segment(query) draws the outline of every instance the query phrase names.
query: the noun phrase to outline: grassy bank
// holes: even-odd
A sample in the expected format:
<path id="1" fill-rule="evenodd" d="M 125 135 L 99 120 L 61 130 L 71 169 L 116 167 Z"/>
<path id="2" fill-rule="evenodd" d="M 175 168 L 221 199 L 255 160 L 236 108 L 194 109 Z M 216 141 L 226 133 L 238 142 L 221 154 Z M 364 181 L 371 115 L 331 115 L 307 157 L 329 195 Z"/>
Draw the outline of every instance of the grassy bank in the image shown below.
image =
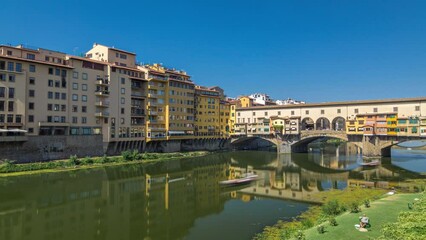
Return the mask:
<path id="1" fill-rule="evenodd" d="M 318 232 L 318 227 L 313 227 L 305 231 L 305 239 L 345 239 L 349 240 L 370 239 L 375 239 L 382 235 L 383 225 L 384 227 L 388 223 L 396 222 L 401 211 L 408 211 L 408 203 L 412 204 L 416 198 L 419 198 L 422 194 L 419 193 L 415 194 L 397 194 L 380 199 L 371 203 L 371 208 L 362 208 L 362 212 L 356 213 L 349 213 L 347 212 L 335 218 L 336 220 L 337 226 L 333 226 L 328 222 L 323 223 L 324 231 L 323 233 Z M 359 218 L 362 214 L 366 214 L 370 218 L 371 227 L 368 228 L 368 232 L 362 232 L 356 229 L 354 225 L 359 223 Z M 424 239 L 426 238 L 423 234 L 423 238 L 408 238 L 404 237 L 400 238 L 389 238 L 389 236 L 384 237 L 383 239 Z M 401 230 L 401 224 L 397 224 L 389 230 Z M 426 232 L 425 225 L 426 223 L 421 223 L 422 227 Z M 413 225 L 410 229 L 413 230 L 414 224 Z M 395 232 L 390 235 L 395 236 Z"/>
<path id="2" fill-rule="evenodd" d="M 344 190 L 338 190 L 324 191 L 315 196 L 316 198 L 320 199 L 324 202 L 324 206 L 313 206 L 307 211 L 303 213 L 297 218 L 290 222 L 279 222 L 273 226 L 266 227 L 262 233 L 256 235 L 253 239 L 260 240 L 290 239 L 295 238 L 303 239 L 304 234 L 303 231 L 323 223 L 330 221 L 334 221 L 335 217 L 340 214 L 347 211 L 351 211 L 358 212 L 362 203 L 367 203 L 379 199 L 385 192 L 385 190 L 376 189 L 354 188 L 348 188 Z"/>
<path id="3" fill-rule="evenodd" d="M 209 152 L 204 151 L 177 153 L 139 153 L 136 151 L 133 152 L 129 151 L 125 151 L 119 156 L 86 157 L 82 158 L 77 158 L 76 156 L 72 156 L 68 159 L 45 162 L 39 162 L 20 164 L 16 164 L 15 162 L 6 160 L 0 165 L 0 177 L 27 174 L 31 174 L 45 172 L 68 171 L 72 170 L 102 167 L 106 166 L 127 164 L 142 163 L 189 157 L 194 157 L 207 155 Z"/>

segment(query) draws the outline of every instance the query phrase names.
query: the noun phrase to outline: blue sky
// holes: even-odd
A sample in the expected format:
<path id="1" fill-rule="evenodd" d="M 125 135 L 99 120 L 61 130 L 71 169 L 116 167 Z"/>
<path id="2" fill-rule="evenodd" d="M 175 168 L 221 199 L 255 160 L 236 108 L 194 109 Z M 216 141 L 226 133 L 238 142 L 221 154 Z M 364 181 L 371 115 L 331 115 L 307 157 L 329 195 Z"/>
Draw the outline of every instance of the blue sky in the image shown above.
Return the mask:
<path id="1" fill-rule="evenodd" d="M 426 96 L 426 1 L 358 0 L 313 1 L 253 0 L 144 1 L 88 1 L 59 1 L 55 0 L 37 1 L 2 0 L 0 11 L 3 20 L 0 43 L 26 44 L 74 54 L 84 53 L 96 42 L 138 53 L 138 61 L 145 63 L 160 63 L 187 71 L 196 83 L 208 86 L 221 85 L 229 96 L 261 92 L 269 93 L 275 99 L 293 98 L 310 102 L 317 102 Z"/>

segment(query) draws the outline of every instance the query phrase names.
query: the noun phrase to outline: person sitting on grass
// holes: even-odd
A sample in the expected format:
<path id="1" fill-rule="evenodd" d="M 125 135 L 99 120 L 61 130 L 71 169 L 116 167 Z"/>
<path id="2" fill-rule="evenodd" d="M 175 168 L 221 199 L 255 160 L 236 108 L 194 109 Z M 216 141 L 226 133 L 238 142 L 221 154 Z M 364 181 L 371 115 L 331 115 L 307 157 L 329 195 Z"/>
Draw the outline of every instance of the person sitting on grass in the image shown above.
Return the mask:
<path id="1" fill-rule="evenodd" d="M 360 228 L 364 228 L 368 225 L 369 221 L 369 218 L 365 215 L 367 214 L 363 214 L 362 218 L 361 216 L 360 219 Z"/>

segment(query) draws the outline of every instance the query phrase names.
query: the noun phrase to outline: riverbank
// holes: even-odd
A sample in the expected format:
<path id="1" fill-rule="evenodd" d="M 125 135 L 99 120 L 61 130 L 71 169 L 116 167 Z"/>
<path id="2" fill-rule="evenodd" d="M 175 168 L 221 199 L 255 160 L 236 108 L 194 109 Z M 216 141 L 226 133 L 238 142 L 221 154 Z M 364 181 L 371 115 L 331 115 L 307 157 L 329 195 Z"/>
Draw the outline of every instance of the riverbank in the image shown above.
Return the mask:
<path id="1" fill-rule="evenodd" d="M 324 227 L 324 233 L 319 233 L 317 226 L 308 229 L 304 232 L 306 239 L 313 239 L 317 240 L 326 239 L 345 239 L 349 240 L 370 239 L 375 239 L 382 235 L 382 227 L 387 223 L 396 222 L 401 211 L 409 211 L 408 204 L 412 204 L 423 195 L 420 193 L 412 193 L 410 194 L 397 194 L 385 197 L 371 203 L 371 207 L 367 208 L 362 208 L 362 211 L 358 213 L 351 213 L 347 212 L 341 215 L 336 217 L 337 226 L 332 226 L 328 221 L 320 225 Z M 359 216 L 364 214 L 369 217 L 371 225 L 367 230 L 367 232 L 363 232 L 356 229 L 354 225 L 359 223 Z"/>
<path id="2" fill-rule="evenodd" d="M 344 190 L 333 190 L 321 192 L 314 196 L 315 198 L 321 200 L 324 204 L 321 206 L 314 206 L 302 214 L 291 222 L 286 222 L 280 221 L 273 226 L 265 227 L 262 233 L 258 234 L 253 238 L 256 240 L 268 240 L 291 239 L 295 237 L 299 234 L 303 235 L 303 231 L 306 230 L 335 218 L 335 216 L 347 211 L 358 211 L 360 207 L 360 203 L 368 203 L 382 198 L 387 191 L 382 189 L 352 188 L 347 188 Z"/>
<path id="3" fill-rule="evenodd" d="M 83 169 L 87 169 L 128 164 L 149 163 L 174 159 L 196 157 L 204 156 L 211 153 L 206 151 L 175 153 L 142 153 L 126 151 L 119 156 L 111 156 L 93 157 L 77 158 L 76 156 L 72 156 L 68 159 L 58 160 L 46 162 L 37 162 L 21 164 L 16 164 L 12 161 L 4 161 L 0 166 L 0 177 L 5 177 L 23 175 L 45 173 L 49 172 L 72 171 Z"/>

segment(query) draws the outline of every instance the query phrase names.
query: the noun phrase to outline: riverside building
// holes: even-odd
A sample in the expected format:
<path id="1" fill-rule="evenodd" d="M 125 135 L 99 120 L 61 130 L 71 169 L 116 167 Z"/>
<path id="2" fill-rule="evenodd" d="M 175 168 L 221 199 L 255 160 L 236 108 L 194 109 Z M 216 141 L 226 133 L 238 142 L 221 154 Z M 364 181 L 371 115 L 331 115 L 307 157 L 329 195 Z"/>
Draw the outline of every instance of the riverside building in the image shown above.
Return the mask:
<path id="1" fill-rule="evenodd" d="M 48 159 L 66 157 L 70 136 L 77 142 L 73 149 L 79 148 L 84 136 L 97 136 L 86 143 L 88 150 L 91 143 L 95 141 L 99 142 L 103 153 L 116 154 L 128 149 L 144 150 L 147 142 L 193 139 L 205 136 L 226 137 L 229 119 L 229 105 L 220 107 L 219 89 L 200 91 L 199 98 L 210 112 L 203 116 L 211 116 L 200 124 L 199 132 L 195 129 L 196 89 L 194 83 L 186 72 L 165 67 L 159 64 L 145 65 L 137 64 L 135 53 L 95 43 L 91 49 L 82 57 L 46 49 L 27 47 L 22 45 L 16 46 L 0 45 L 0 142 L 19 142 L 25 145 L 29 142 L 34 142 L 34 148 L 40 147 L 33 140 L 37 137 L 48 136 L 53 139 L 57 136 L 63 137 L 61 141 L 55 140 L 43 147 Z M 58 152 L 54 157 L 50 154 L 52 149 Z"/>

